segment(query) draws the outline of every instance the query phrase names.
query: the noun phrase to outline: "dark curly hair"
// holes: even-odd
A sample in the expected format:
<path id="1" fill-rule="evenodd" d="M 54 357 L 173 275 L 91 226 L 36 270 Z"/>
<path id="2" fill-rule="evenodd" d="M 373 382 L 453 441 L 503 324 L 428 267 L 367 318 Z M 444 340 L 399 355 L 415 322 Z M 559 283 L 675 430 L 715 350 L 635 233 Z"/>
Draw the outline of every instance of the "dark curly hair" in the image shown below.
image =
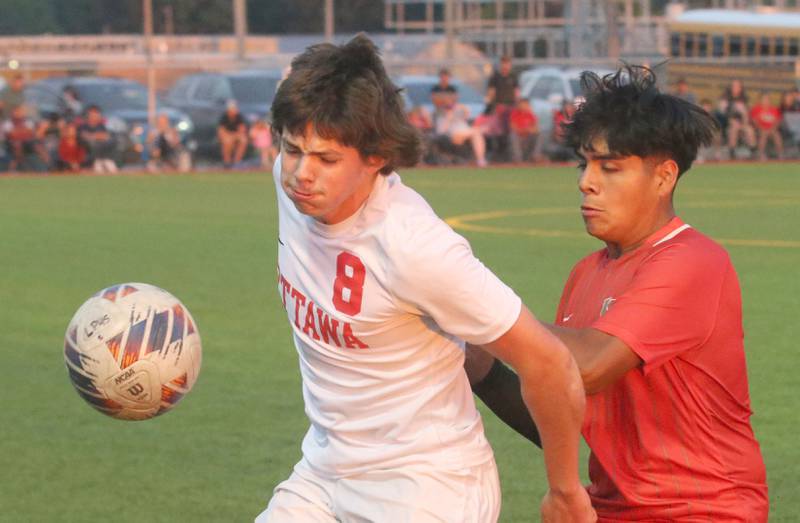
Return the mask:
<path id="1" fill-rule="evenodd" d="M 603 138 L 611 152 L 625 156 L 672 158 L 678 164 L 679 176 L 690 168 L 696 156 L 699 147 L 710 143 L 717 128 L 716 121 L 702 108 L 677 97 L 658 91 L 655 73 L 647 67 L 626 64 L 614 73 L 600 77 L 596 74 L 588 71 L 582 73 L 581 82 L 586 99 L 578 108 L 571 122 L 565 126 L 566 143 L 578 153 L 581 149 L 592 150 L 593 141 Z"/>
<path id="2" fill-rule="evenodd" d="M 380 171 L 386 175 L 398 167 L 414 166 L 421 156 L 421 143 L 418 133 L 408 121 L 399 89 L 389 79 L 374 43 L 361 33 L 343 45 L 321 44 L 311 46 L 292 61 L 291 72 L 279 87 L 272 105 L 272 120 L 274 133 L 279 134 L 285 130 L 292 134 L 304 134 L 309 123 L 320 137 L 333 140 L 358 150 L 362 157 L 379 156 L 388 162 Z"/>

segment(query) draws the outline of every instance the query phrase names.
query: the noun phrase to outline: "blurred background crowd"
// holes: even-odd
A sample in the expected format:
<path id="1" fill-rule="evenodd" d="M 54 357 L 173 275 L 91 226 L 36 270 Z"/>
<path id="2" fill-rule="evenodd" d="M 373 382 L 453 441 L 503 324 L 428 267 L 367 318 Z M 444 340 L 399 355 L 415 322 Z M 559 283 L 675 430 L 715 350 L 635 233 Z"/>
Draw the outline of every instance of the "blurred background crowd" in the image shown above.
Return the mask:
<path id="1" fill-rule="evenodd" d="M 114 3 L 92 0 L 73 5 L 53 0 L 29 0 L 0 21 L 0 172 L 51 172 L 139 170 L 246 169 L 270 168 L 277 153 L 269 122 L 270 103 L 292 57 L 312 43 L 346 40 L 357 30 L 369 30 L 402 93 L 410 121 L 419 129 L 426 143 L 424 162 L 432 165 L 519 163 L 572 160 L 572 152 L 563 144 L 562 129 L 581 101 L 580 73 L 587 69 L 603 76 L 623 62 L 652 66 L 664 89 L 702 107 L 716 118 L 720 129 L 713 144 L 701 153 L 700 161 L 794 159 L 800 155 L 800 0 L 416 0 L 304 0 L 263 3 L 244 0 L 205 0 L 201 11 L 189 0 L 123 0 Z M 96 26 L 104 34 L 85 34 Z"/>
<path id="2" fill-rule="evenodd" d="M 283 73 L 277 70 L 245 70 L 225 73 L 196 73 L 181 78 L 157 100 L 155 124 L 148 125 L 146 86 L 135 81 L 111 77 L 49 77 L 30 84 L 18 73 L 0 90 L 0 172 L 70 172 L 86 170 L 110 174 L 121 168 L 188 171 L 198 166 L 229 169 L 270 168 L 278 151 L 269 123 L 270 103 Z M 426 146 L 423 162 L 429 165 L 551 162 L 572 161 L 572 152 L 562 142 L 562 125 L 569 121 L 581 99 L 580 68 L 537 67 L 519 73 L 513 70 L 511 57 L 503 57 L 481 91 L 457 78 L 445 67 L 435 75 L 404 75 L 397 78 L 411 123 L 421 132 Z M 800 155 L 800 89 L 751 93 L 739 78 L 719 87 L 719 98 L 699 98 L 692 89 L 691 78 L 680 77 L 670 88 L 673 94 L 702 107 L 716 118 L 720 129 L 712 145 L 702 152 L 700 160 L 793 159 Z M 225 94 L 203 98 L 203 93 L 216 91 Z M 541 84 L 551 85 L 553 93 L 541 88 Z M 602 69 L 593 71 L 601 75 L 611 72 Z M 565 86 L 572 90 L 564 96 Z"/>

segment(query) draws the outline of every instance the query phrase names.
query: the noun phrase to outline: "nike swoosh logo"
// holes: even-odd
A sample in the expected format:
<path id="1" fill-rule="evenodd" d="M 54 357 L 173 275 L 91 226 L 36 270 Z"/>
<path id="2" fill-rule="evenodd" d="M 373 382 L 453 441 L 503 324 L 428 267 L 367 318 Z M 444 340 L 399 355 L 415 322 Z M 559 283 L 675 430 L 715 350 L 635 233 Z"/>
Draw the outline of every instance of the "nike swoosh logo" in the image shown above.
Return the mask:
<path id="1" fill-rule="evenodd" d="M 284 244 L 280 238 L 279 236 L 278 239 L 278 243 L 283 246 L 284 246 Z"/>
<path id="2" fill-rule="evenodd" d="M 573 314 L 568 314 L 570 315 L 565 316 L 562 318 L 562 322 L 566 322 L 570 320 L 572 318 Z"/>

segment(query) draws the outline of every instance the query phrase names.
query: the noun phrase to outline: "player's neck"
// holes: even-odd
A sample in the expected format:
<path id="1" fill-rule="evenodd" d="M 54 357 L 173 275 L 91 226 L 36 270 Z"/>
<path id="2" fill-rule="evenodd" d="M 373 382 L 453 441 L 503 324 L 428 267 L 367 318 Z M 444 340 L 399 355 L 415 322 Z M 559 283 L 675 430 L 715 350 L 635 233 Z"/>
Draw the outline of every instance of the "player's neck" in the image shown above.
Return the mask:
<path id="1" fill-rule="evenodd" d="M 671 205 L 668 209 L 654 217 L 646 226 L 641 228 L 624 241 L 618 242 L 606 242 L 608 255 L 611 259 L 617 259 L 631 252 L 636 250 L 644 244 L 646 240 L 656 232 L 667 225 L 676 215 Z"/>

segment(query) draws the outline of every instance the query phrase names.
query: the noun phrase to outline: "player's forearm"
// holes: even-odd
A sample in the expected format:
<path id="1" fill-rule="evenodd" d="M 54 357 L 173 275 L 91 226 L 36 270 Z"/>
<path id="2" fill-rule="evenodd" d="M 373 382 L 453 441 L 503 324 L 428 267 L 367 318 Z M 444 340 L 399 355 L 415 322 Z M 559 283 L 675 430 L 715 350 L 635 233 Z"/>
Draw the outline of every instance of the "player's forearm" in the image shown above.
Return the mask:
<path id="1" fill-rule="evenodd" d="M 578 473 L 578 453 L 580 438 L 580 430 L 584 414 L 585 394 L 576 364 L 562 344 L 555 340 L 545 357 L 540 357 L 532 366 L 532 370 L 519 368 L 522 396 L 539 431 L 544 454 L 549 484 L 552 491 L 571 491 L 581 485 Z"/>

